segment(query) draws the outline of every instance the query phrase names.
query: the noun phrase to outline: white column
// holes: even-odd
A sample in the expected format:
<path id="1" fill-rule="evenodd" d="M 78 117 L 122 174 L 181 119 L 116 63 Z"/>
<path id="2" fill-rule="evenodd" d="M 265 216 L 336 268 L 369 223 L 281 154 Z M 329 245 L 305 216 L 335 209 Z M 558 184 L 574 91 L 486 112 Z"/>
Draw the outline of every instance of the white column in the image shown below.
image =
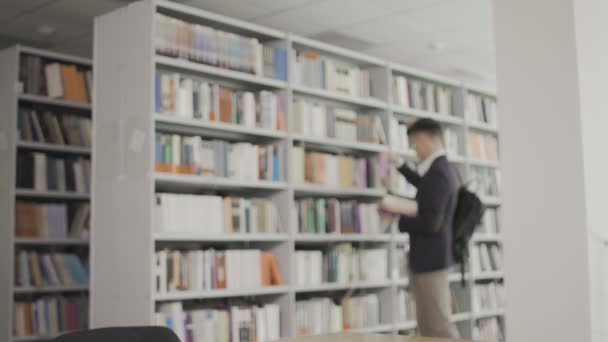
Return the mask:
<path id="1" fill-rule="evenodd" d="M 607 255 L 603 240 L 608 234 L 608 75 L 608 0 L 495 0 L 495 20 L 497 51 L 498 92 L 501 120 L 501 134 L 504 188 L 503 224 L 505 239 L 505 271 L 507 291 L 507 340 L 512 341 L 608 341 L 606 307 L 606 284 L 608 279 L 601 271 L 608 267 L 602 255 Z"/>

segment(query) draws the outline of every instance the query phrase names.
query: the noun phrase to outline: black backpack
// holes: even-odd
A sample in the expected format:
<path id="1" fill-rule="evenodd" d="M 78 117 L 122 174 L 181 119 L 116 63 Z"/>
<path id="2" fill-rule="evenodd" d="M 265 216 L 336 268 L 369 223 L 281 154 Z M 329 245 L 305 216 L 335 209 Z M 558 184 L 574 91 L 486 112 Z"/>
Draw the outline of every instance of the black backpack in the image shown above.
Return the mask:
<path id="1" fill-rule="evenodd" d="M 470 191 L 464 185 L 459 188 L 458 193 L 457 204 L 454 215 L 453 222 L 453 242 L 452 246 L 453 256 L 456 263 L 460 264 L 461 270 L 461 283 L 464 288 L 465 285 L 465 269 L 469 256 L 468 244 L 471 238 L 474 233 L 476 228 L 481 222 L 485 208 L 478 196 L 474 193 Z"/>

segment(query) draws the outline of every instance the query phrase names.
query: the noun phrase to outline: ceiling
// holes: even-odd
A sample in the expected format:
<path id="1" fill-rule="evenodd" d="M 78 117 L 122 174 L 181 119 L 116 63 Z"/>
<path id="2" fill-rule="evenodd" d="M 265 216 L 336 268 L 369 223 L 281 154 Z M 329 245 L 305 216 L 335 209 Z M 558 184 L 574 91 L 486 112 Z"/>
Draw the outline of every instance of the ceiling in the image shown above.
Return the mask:
<path id="1" fill-rule="evenodd" d="M 495 88 L 495 55 L 493 25 L 492 0 L 179 0 L 184 3 L 211 11 L 350 48 L 371 55 L 466 81 L 482 87 Z M 0 48 L 19 43 L 86 56 L 90 56 L 92 47 L 92 19 L 96 16 L 123 6 L 132 1 L 128 0 L 0 0 Z M 45 29 L 51 30 L 52 34 L 44 35 L 39 32 Z"/>

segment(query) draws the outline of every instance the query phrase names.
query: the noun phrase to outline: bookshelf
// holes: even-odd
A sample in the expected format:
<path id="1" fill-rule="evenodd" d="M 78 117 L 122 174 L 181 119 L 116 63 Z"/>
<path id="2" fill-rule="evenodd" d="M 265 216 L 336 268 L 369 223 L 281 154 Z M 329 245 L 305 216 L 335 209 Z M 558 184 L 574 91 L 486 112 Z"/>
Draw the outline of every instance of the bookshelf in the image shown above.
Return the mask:
<path id="1" fill-rule="evenodd" d="M 14 334 L 15 309 L 18 303 L 35 301 L 43 298 L 60 296 L 88 298 L 89 284 L 76 284 L 33 286 L 17 285 L 15 262 L 19 251 L 26 251 L 34 253 L 73 253 L 83 260 L 89 257 L 89 238 L 82 236 L 61 236 L 45 237 L 43 233 L 36 237 L 28 236 L 17 236 L 16 225 L 19 221 L 16 211 L 18 203 L 25 202 L 37 205 L 64 205 L 67 231 L 73 218 L 69 208 L 87 203 L 90 199 L 89 192 L 47 190 L 17 187 L 18 169 L 17 163 L 20 157 L 32 153 L 40 153 L 59 158 L 90 158 L 92 149 L 88 146 L 71 144 L 70 137 L 64 136 L 65 144 L 57 143 L 50 139 L 46 130 L 43 135 L 47 140 L 37 138 L 30 141 L 19 129 L 19 122 L 24 119 L 24 115 L 36 115 L 44 111 L 52 112 L 59 121 L 67 115 L 92 120 L 91 103 L 47 96 L 41 91 L 33 94 L 23 80 L 30 77 L 28 66 L 23 59 L 38 60 L 42 71 L 47 65 L 57 63 L 68 66 L 75 66 L 76 70 L 84 76 L 87 71 L 92 71 L 92 62 L 87 59 L 19 45 L 0 51 L 0 72 L 3 76 L 0 80 L 0 107 L 3 113 L 0 117 L 0 157 L 3 161 L 0 167 L 0 214 L 3 218 L 0 232 L 1 267 L 3 271 L 0 277 L 0 314 L 3 318 L 0 323 L 0 339 L 4 341 L 47 341 L 53 339 L 56 334 L 24 336 Z M 71 83 L 60 80 L 60 85 L 66 92 Z M 76 313 L 83 317 L 88 317 L 89 311 L 84 309 Z M 68 127 L 61 121 L 61 128 L 66 135 Z M 37 113 L 25 113 L 26 108 Z M 65 93 L 65 98 L 71 98 L 69 94 Z M 48 123 L 41 123 L 46 128 Z"/>
<path id="2" fill-rule="evenodd" d="M 356 141 L 298 133 L 293 130 L 295 101 L 302 100 L 331 107 L 354 111 L 363 117 L 379 117 L 384 129 L 394 119 L 406 124 L 420 117 L 434 118 L 451 131 L 456 143 L 448 158 L 459 171 L 463 180 L 473 178 L 472 167 L 499 169 L 499 163 L 471 159 L 466 137 L 470 131 L 499 135 L 497 126 L 473 120 L 467 115 L 466 98 L 472 92 L 496 99 L 492 93 L 470 87 L 460 82 L 291 34 L 273 30 L 172 2 L 144 0 L 97 18 L 95 24 L 95 58 L 97 72 L 105 76 L 96 80 L 96 138 L 93 155 L 95 168 L 93 226 L 105 229 L 94 229 L 92 261 L 93 265 L 92 326 L 99 327 L 119 324 L 136 325 L 154 324 L 156 310 L 165 302 L 197 303 L 203 306 L 212 300 L 221 300 L 225 303 L 277 304 L 281 310 L 280 337 L 291 337 L 298 333 L 296 303 L 313 298 L 324 297 L 339 298 L 347 293 L 376 295 L 380 302 L 379 323 L 352 331 L 393 333 L 415 330 L 416 324 L 414 320 L 400 321 L 394 301 L 398 292 L 408 286 L 407 277 L 399 275 L 397 259 L 409 240 L 394 227 L 380 234 L 304 233 L 298 232 L 298 217 L 292 205 L 296 200 L 311 198 L 355 200 L 365 203 L 378 202 L 387 192 L 382 186 L 348 187 L 297 182 L 293 176 L 295 157 L 291 147 L 300 146 L 306 151 L 371 158 L 384 153 L 394 153 L 410 160 L 416 159 L 413 151 L 395 148 L 388 140 L 381 143 Z M 222 289 L 157 293 L 153 266 L 156 251 L 168 247 L 175 248 L 194 246 L 201 248 L 258 248 L 272 253 L 277 257 L 284 285 L 255 289 Z M 286 118 L 285 131 L 157 113 L 155 106 L 155 76 L 158 70 L 172 72 L 228 87 L 250 91 L 271 91 L 284 97 Z M 278 181 L 238 179 L 159 172 L 155 170 L 155 135 L 157 131 L 228 141 L 232 143 L 276 144 L 285 148 L 282 163 L 285 178 Z M 282 80 L 183 59 L 158 55 L 156 51 L 155 18 L 156 13 L 229 32 L 255 38 L 266 46 L 286 48 L 287 54 L 287 79 Z M 274 203 L 280 213 L 282 233 L 196 234 L 156 232 L 154 199 L 157 192 L 261 197 Z M 323 250 L 344 243 L 351 243 L 354 247 L 387 249 L 388 278 L 383 280 L 297 285 L 295 253 L 301 250 Z M 368 72 L 372 86 L 368 94 L 342 93 L 308 84 L 297 71 L 299 52 L 308 52 L 316 58 L 327 58 Z M 397 75 L 442 89 L 444 102 L 435 109 L 424 107 L 416 108 L 397 103 L 394 98 L 394 79 Z M 482 313 L 469 310 L 453 317 L 464 337 L 474 337 L 476 320 L 487 317 Z M 468 270 L 466 277 L 467 300 L 470 301 L 481 275 Z M 500 197 L 496 194 L 482 194 L 485 205 L 500 207 Z M 497 237 L 479 233 L 472 243 L 494 242 Z M 454 272 L 449 279 L 455 285 L 460 279 Z M 121 46 L 121 56 L 109 53 Z"/>

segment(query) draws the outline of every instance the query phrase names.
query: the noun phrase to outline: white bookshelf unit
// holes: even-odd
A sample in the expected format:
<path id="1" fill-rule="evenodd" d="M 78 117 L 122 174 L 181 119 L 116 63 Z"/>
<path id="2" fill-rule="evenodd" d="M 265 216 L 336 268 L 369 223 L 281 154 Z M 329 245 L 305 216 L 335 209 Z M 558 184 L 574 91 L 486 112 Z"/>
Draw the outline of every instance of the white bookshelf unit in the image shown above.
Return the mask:
<path id="1" fill-rule="evenodd" d="M 44 64 L 57 62 L 66 65 L 75 66 L 80 71 L 92 70 L 92 62 L 88 59 L 17 45 L 0 52 L 0 106 L 2 114 L 0 118 L 0 203 L 0 215 L 2 219 L 0 234 L 0 258 L 1 262 L 0 285 L 0 341 L 45 341 L 53 339 L 57 333 L 27 336 L 16 336 L 14 326 L 16 302 L 33 301 L 43 298 L 62 296 L 77 296 L 81 298 L 89 298 L 89 284 L 30 286 L 18 286 L 16 276 L 16 254 L 20 251 L 75 253 L 82 259 L 89 258 L 89 239 L 84 237 L 28 237 L 17 236 L 16 224 L 17 220 L 16 205 L 20 200 L 37 204 L 52 203 L 66 204 L 68 208 L 73 205 L 89 201 L 90 195 L 82 192 L 37 190 L 17 187 L 18 171 L 17 163 L 19 155 L 32 152 L 42 152 L 48 155 L 69 158 L 91 158 L 91 147 L 62 144 L 26 141 L 20 138 L 18 122 L 23 119 L 23 108 L 38 111 L 50 111 L 58 115 L 72 114 L 79 117 L 92 119 L 90 104 L 70 101 L 43 95 L 24 93 L 28 90 L 20 80 L 27 64 L 21 64 L 22 57 L 39 58 Z M 89 310 L 75 312 L 82 317 L 88 317 Z M 66 221 L 69 226 L 72 219 L 68 210 Z"/>
<path id="2" fill-rule="evenodd" d="M 147 325 L 155 323 L 155 312 L 161 303 L 175 301 L 205 303 L 212 299 L 254 304 L 267 303 L 279 304 L 281 312 L 280 337 L 297 336 L 296 301 L 323 296 L 338 298 L 348 293 L 376 294 L 380 302 L 379 325 L 354 329 L 359 332 L 397 333 L 416 329 L 415 320 L 399 321 L 396 302 L 398 290 L 408 287 L 407 278 L 400 274 L 397 258 L 407 245 L 407 235 L 397 233 L 395 225 L 383 234 L 323 234 L 299 233 L 293 201 L 303 198 L 334 198 L 376 203 L 387 193 L 383 187 L 362 188 L 338 187 L 296 182 L 293 177 L 294 157 L 291 146 L 303 146 L 305 150 L 370 157 L 393 152 L 413 161 L 415 154 L 411 151 L 396 150 L 391 143 L 379 144 L 317 137 L 292 132 L 293 100 L 304 99 L 380 117 L 385 131 L 393 118 L 406 123 L 421 117 L 434 118 L 452 131 L 457 143 L 448 156 L 464 180 L 472 179 L 471 167 L 498 169 L 497 162 L 471 160 L 467 143 L 468 133 L 473 130 L 498 135 L 497 127 L 471 120 L 467 116 L 465 98 L 471 92 L 494 98 L 491 92 L 471 88 L 463 83 L 312 40 L 167 1 L 144 0 L 97 18 L 95 22 L 94 58 L 97 75 L 94 110 L 96 114 L 94 154 L 93 221 L 91 325 L 95 327 L 118 325 Z M 253 247 L 272 252 L 277 257 L 283 280 L 282 286 L 240 290 L 222 289 L 198 292 L 157 293 L 154 272 L 155 252 L 167 246 L 178 247 L 183 246 L 245 248 Z M 168 70 L 207 81 L 254 91 L 268 90 L 282 93 L 286 99 L 286 131 L 270 130 L 155 113 L 155 77 L 157 70 Z M 286 181 L 248 181 L 192 175 L 162 173 L 155 170 L 155 135 L 156 131 L 197 136 L 234 142 L 273 143 L 286 147 L 283 162 Z M 257 39 L 267 45 L 284 47 L 287 51 L 287 81 L 280 80 L 181 59 L 157 55 L 155 48 L 158 40 L 155 19 L 157 13 Z M 190 194 L 233 194 L 245 197 L 265 197 L 278 206 L 283 234 L 172 234 L 155 232 L 155 192 L 170 192 Z M 302 286 L 296 283 L 296 251 L 327 248 L 345 242 L 364 248 L 369 247 L 387 249 L 388 278 L 384 281 L 339 283 L 324 283 Z M 372 86 L 370 96 L 361 97 L 303 85 L 296 81 L 293 51 L 308 51 L 370 71 Z M 450 94 L 449 113 L 441 113 L 397 104 L 393 97 L 393 76 L 402 76 L 438 87 Z M 487 313 L 471 310 L 475 284 L 484 280 L 467 266 L 465 311 L 455 313 L 453 319 L 464 337 L 473 337 L 477 320 L 487 317 Z M 500 194 L 481 194 L 487 206 L 500 207 Z M 494 237 L 481 232 L 471 244 L 492 241 Z M 451 274 L 452 287 L 461 279 Z"/>

